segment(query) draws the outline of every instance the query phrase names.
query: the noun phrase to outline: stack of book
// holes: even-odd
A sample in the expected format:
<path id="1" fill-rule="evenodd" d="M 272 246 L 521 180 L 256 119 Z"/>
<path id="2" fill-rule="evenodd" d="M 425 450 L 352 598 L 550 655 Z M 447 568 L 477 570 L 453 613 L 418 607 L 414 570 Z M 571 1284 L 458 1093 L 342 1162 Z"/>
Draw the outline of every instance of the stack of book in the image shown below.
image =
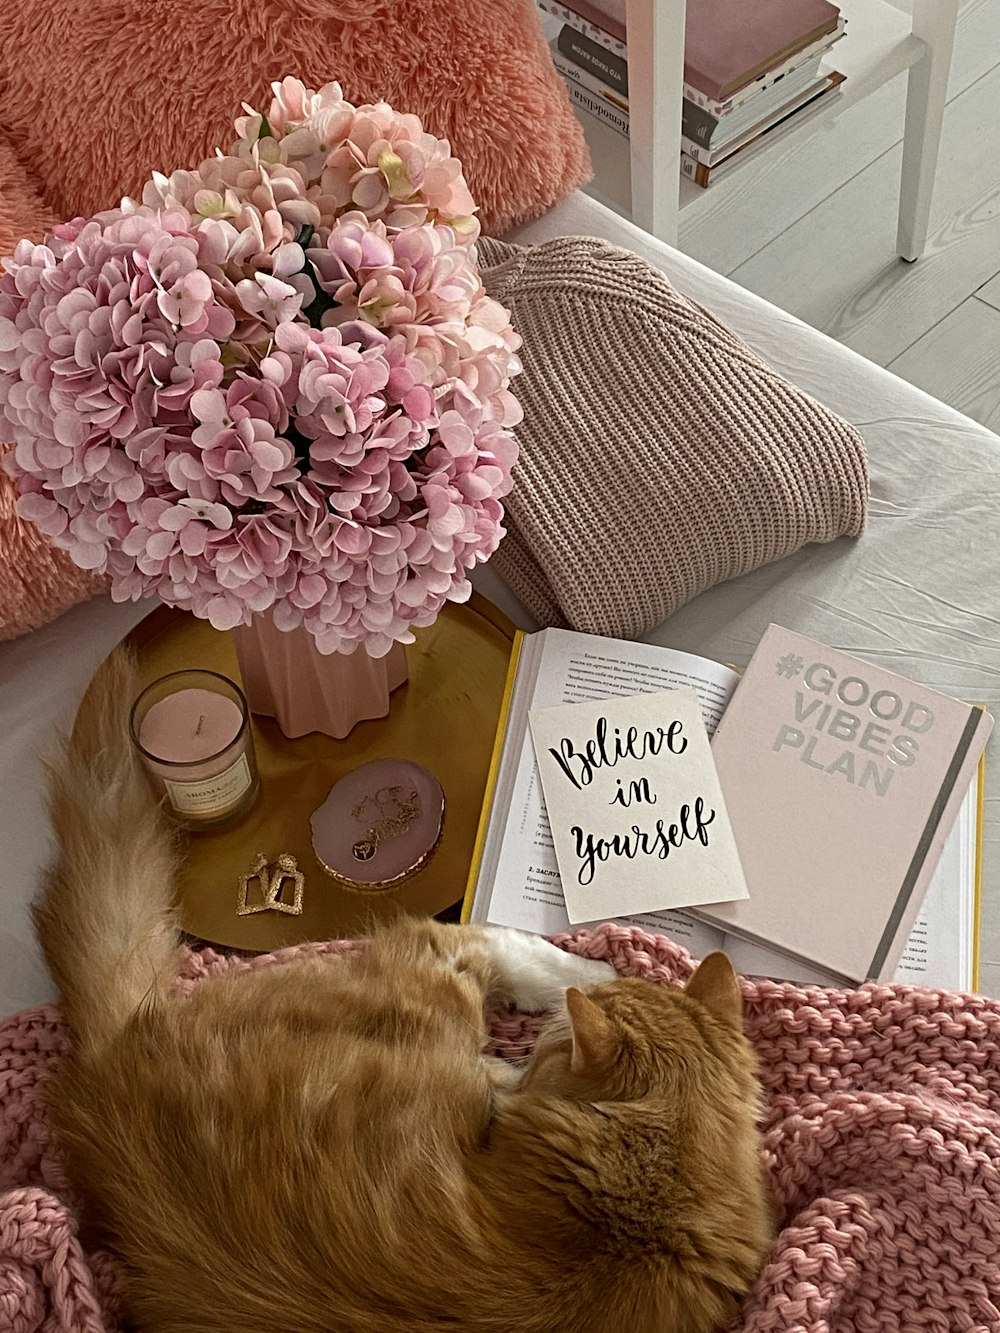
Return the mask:
<path id="1" fill-rule="evenodd" d="M 739 153 L 822 97 L 835 93 L 845 76 L 824 66 L 825 57 L 844 33 L 847 22 L 830 0 L 757 0 L 751 22 L 735 0 L 687 0 L 682 127 L 681 171 L 703 188 L 720 175 Z M 628 62 L 624 18 L 597 7 L 593 0 L 572 0 L 572 7 L 557 0 L 538 0 L 553 59 L 575 104 L 624 135 L 629 133 Z"/>

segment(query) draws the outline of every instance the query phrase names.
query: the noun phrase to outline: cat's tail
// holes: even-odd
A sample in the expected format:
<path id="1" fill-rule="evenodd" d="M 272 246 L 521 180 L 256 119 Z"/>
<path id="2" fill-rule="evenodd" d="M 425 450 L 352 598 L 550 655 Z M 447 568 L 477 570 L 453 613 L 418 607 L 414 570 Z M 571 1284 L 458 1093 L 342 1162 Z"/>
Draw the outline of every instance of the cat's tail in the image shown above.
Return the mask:
<path id="1" fill-rule="evenodd" d="M 178 856 L 175 834 L 145 778 L 127 733 L 127 710 L 139 687 L 135 663 L 120 649 L 102 666 L 80 711 L 74 733 L 58 762 L 51 766 L 49 804 L 57 845 L 56 856 L 34 911 L 36 929 L 79 1052 L 96 1052 L 106 1045 L 144 1002 L 155 1002 L 166 993 L 175 970 L 178 931 L 171 911 Z"/>

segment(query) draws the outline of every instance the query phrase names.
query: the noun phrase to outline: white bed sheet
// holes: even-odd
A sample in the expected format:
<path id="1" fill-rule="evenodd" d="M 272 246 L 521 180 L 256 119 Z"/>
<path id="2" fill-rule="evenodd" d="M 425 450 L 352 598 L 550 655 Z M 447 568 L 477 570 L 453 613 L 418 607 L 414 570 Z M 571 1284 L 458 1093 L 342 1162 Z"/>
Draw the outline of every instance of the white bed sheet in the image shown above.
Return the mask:
<path id="1" fill-rule="evenodd" d="M 815 547 L 705 593 L 648 636 L 655 641 L 727 661 L 746 661 L 769 620 L 778 621 L 962 697 L 1000 710 L 1000 555 L 1000 438 L 684 256 L 662 245 L 581 194 L 511 238 L 538 241 L 554 235 L 599 234 L 636 251 L 666 272 L 676 285 L 732 327 L 782 373 L 859 426 L 869 445 L 873 495 L 869 528 L 861 540 Z M 97 663 L 149 608 L 99 599 L 75 609 L 44 630 L 0 647 L 0 846 L 4 876 L 0 888 L 0 1015 L 53 997 L 33 942 L 28 909 L 50 850 L 41 761 L 57 729 L 67 727 Z M 986 814 L 982 989 L 1000 995 L 1000 769 L 988 760 Z M 478 585 L 524 622 L 524 617 L 488 566 L 479 572 Z"/>

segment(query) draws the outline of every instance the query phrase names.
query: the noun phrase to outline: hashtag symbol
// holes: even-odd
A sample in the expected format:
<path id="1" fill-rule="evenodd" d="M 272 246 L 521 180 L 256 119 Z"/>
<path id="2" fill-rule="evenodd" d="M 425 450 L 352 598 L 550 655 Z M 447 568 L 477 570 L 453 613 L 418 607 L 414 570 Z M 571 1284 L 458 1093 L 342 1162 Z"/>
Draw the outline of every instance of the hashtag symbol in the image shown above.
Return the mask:
<path id="1" fill-rule="evenodd" d="M 790 678 L 800 674 L 804 666 L 804 658 L 790 653 L 779 659 L 777 666 L 777 675 Z"/>

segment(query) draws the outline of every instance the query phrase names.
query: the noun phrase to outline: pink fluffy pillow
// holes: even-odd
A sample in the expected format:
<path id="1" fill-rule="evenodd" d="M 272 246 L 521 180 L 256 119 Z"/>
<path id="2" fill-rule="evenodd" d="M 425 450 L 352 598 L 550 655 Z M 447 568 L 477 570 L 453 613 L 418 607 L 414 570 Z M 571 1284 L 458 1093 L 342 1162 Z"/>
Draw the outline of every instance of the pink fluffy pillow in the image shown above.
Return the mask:
<path id="1" fill-rule="evenodd" d="M 15 493 L 13 480 L 0 469 L 0 640 L 13 638 L 50 621 L 70 607 L 99 591 L 103 583 L 76 567 L 66 554 L 53 547 L 33 526 L 21 520 L 14 511 Z M 40 241 L 56 220 L 42 200 L 37 189 L 6 143 L 0 138 L 0 256 L 10 253 L 23 235 Z M 0 455 L 8 447 L 0 438 Z"/>
<path id="2" fill-rule="evenodd" d="M 336 78 L 354 103 L 385 99 L 398 109 L 418 113 L 429 130 L 447 139 L 462 162 L 486 232 L 499 233 L 542 213 L 589 177 L 589 162 L 581 131 L 547 51 L 533 0 L 217 0 L 17 0 L 6 12 L 0 34 L 0 84 L 4 89 L 4 133 L 41 181 L 44 196 L 59 216 L 87 215 L 117 203 L 123 193 L 138 194 L 149 169 L 194 165 L 217 145 L 228 146 L 241 100 L 262 106 L 271 81 L 292 74 L 314 87 Z"/>

